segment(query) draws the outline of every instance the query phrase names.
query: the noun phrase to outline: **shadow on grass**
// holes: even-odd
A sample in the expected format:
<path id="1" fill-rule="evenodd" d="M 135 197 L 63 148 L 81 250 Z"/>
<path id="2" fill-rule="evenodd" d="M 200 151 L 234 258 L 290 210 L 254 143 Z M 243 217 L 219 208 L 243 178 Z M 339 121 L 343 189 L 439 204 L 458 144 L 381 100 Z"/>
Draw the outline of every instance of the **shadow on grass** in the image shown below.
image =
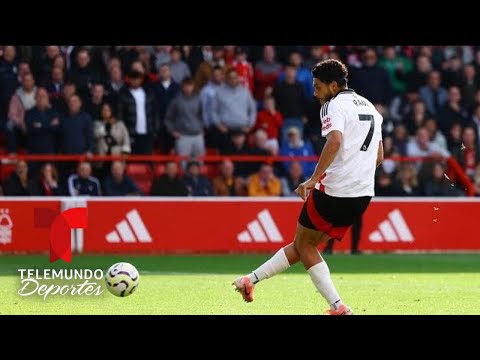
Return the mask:
<path id="1" fill-rule="evenodd" d="M 11 275 L 18 274 L 18 269 L 25 268 L 31 269 L 36 268 L 85 268 L 106 270 L 115 263 L 120 261 L 129 262 L 136 266 L 140 271 L 155 272 L 199 273 L 244 274 L 253 270 L 270 257 L 267 255 L 210 255 L 176 256 L 140 255 L 136 256 L 106 255 L 74 255 L 71 264 L 60 261 L 50 264 L 48 254 L 42 256 L 36 255 L 0 255 L 0 275 Z M 416 255 L 406 254 L 399 255 L 389 254 L 378 254 L 374 255 L 330 255 L 325 257 L 332 272 L 339 273 L 464 273 L 480 272 L 480 254 L 420 254 Z M 292 273 L 301 273 L 305 271 L 300 263 L 287 270 Z"/>

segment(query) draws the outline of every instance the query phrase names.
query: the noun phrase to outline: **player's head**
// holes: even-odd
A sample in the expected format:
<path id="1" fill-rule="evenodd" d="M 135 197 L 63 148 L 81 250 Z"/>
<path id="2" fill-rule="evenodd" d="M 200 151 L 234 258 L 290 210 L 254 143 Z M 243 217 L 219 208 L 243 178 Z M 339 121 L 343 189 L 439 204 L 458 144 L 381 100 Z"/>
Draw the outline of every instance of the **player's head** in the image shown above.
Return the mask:
<path id="1" fill-rule="evenodd" d="M 322 105 L 336 95 L 338 91 L 342 89 L 346 86 L 347 82 L 348 71 L 345 65 L 340 61 L 332 59 L 328 59 L 318 63 L 315 66 L 312 70 L 314 91 L 314 96 L 319 100 Z"/>

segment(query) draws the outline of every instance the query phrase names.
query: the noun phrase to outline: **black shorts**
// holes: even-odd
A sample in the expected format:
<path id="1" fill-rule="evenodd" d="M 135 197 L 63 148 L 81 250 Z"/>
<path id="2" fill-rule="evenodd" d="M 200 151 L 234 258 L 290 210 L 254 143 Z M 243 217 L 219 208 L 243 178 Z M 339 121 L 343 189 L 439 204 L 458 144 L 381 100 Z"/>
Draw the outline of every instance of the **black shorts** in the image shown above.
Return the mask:
<path id="1" fill-rule="evenodd" d="M 348 229 L 353 224 L 354 219 L 362 215 L 368 207 L 372 197 L 368 196 L 352 198 L 343 198 L 330 196 L 319 190 L 313 189 L 305 202 L 299 217 L 298 222 L 302 225 L 310 229 L 321 231 L 325 233 L 334 239 L 341 240 Z"/>

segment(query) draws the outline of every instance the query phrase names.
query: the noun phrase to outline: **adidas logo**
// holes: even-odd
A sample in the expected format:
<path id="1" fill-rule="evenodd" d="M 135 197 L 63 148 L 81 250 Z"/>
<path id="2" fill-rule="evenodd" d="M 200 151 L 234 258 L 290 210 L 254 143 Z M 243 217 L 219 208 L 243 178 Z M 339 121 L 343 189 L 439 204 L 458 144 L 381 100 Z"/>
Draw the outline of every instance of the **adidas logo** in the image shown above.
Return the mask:
<path id="1" fill-rule="evenodd" d="M 257 219 L 252 221 L 247 224 L 247 229 L 238 234 L 237 239 L 239 242 L 244 243 L 256 242 L 260 243 L 273 242 L 283 242 L 283 238 L 278 229 L 270 213 L 266 208 L 257 214 Z"/>
<path id="2" fill-rule="evenodd" d="M 152 239 L 144 223 L 137 210 L 133 209 L 127 213 L 126 218 L 115 225 L 116 230 L 114 230 L 106 235 L 106 241 L 110 243 L 133 243 L 137 242 L 144 243 L 151 243 Z"/>
<path id="3" fill-rule="evenodd" d="M 395 209 L 388 214 L 388 219 L 381 222 L 378 226 L 379 230 L 373 231 L 369 236 L 369 240 L 372 242 L 400 242 L 398 241 L 407 242 L 413 242 L 414 238 L 408 226 L 399 209 Z"/>

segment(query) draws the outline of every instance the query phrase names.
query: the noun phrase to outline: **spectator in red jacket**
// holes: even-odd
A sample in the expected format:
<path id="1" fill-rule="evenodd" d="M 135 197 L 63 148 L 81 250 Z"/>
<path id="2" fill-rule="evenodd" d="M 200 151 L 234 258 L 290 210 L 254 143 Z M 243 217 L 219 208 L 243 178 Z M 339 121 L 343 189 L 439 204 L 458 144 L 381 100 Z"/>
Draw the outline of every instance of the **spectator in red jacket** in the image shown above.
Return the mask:
<path id="1" fill-rule="evenodd" d="M 238 75 L 240 84 L 248 88 L 253 95 L 254 89 L 254 75 L 253 68 L 250 62 L 247 61 L 247 55 L 246 50 L 240 47 L 236 47 L 235 52 L 235 58 L 232 64 L 232 68 L 235 69 Z"/>
<path id="2" fill-rule="evenodd" d="M 269 142 L 274 143 L 273 145 L 278 149 L 279 145 L 278 144 L 279 132 L 282 126 L 283 120 L 282 114 L 278 111 L 276 109 L 275 99 L 271 96 L 267 96 L 264 100 L 264 109 L 258 113 L 256 123 L 254 127 L 253 132 L 254 132 L 258 129 L 263 129 L 267 134 Z"/>

